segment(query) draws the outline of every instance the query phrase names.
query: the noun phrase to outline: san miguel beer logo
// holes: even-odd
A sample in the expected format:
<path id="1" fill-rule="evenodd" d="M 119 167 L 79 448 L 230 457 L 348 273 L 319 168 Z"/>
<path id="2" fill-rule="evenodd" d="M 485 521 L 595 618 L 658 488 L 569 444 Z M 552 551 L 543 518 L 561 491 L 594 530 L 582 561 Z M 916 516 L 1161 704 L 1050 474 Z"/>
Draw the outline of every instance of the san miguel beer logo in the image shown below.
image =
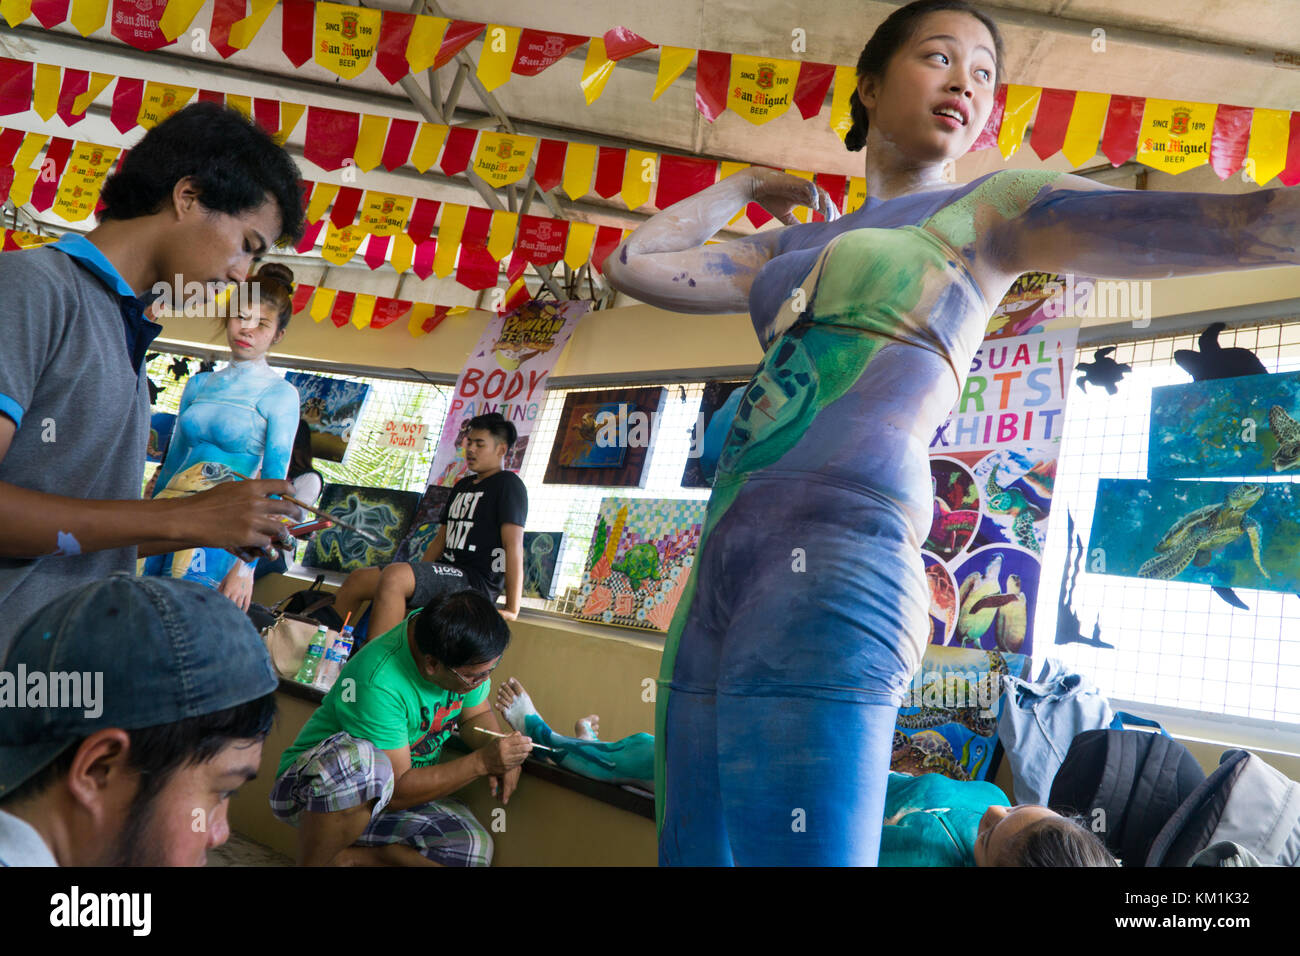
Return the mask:
<path id="1" fill-rule="evenodd" d="M 538 242 L 547 242 L 552 238 L 553 226 L 549 220 L 544 220 L 536 226 L 535 237 Z"/>
<path id="2" fill-rule="evenodd" d="M 101 164 L 103 156 L 102 149 L 95 149 L 90 156 L 90 161 L 92 166 L 97 166 Z"/>
<path id="3" fill-rule="evenodd" d="M 341 36 L 345 39 L 354 39 L 357 35 L 358 14 L 350 12 L 345 12 L 341 14 Z"/>
<path id="4" fill-rule="evenodd" d="M 542 56 L 549 58 L 557 58 L 564 54 L 564 43 L 561 37 L 553 35 L 548 35 L 545 41 L 541 51 Z"/>
<path id="5" fill-rule="evenodd" d="M 505 160 L 510 160 L 513 155 L 513 141 L 505 139 L 498 144 L 497 153 L 500 159 Z"/>
<path id="6" fill-rule="evenodd" d="M 1189 127 L 1190 111 L 1185 108 L 1176 108 L 1171 112 L 1170 131 L 1171 135 L 1176 136 L 1182 136 L 1187 134 Z"/>
<path id="7" fill-rule="evenodd" d="M 176 98 L 175 91 L 169 88 L 163 90 L 160 106 L 160 108 L 165 110 L 173 106 Z"/>
<path id="8" fill-rule="evenodd" d="M 764 63 L 759 65 L 756 76 L 756 82 L 759 88 L 764 89 L 771 89 L 774 83 L 775 69 L 774 64 Z"/>
<path id="9" fill-rule="evenodd" d="M 382 202 L 381 214 L 386 216 L 393 211 L 395 204 L 395 199 L 392 197 L 385 197 Z"/>

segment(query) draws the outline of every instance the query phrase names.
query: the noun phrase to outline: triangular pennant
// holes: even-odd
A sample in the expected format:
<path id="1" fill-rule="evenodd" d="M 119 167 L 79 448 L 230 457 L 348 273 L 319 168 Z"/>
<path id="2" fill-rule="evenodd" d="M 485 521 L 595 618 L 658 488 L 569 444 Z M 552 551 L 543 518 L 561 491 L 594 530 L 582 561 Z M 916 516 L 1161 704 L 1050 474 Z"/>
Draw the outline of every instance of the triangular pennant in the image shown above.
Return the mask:
<path id="1" fill-rule="evenodd" d="M 995 92 L 993 105 L 989 116 L 983 129 L 971 147 L 971 151 L 989 148 L 997 144 L 1006 106 L 1007 84 L 999 84 Z"/>
<path id="2" fill-rule="evenodd" d="M 430 239 L 440 205 L 439 201 L 432 200 L 425 198 L 418 198 L 407 224 L 407 233 L 417 245 Z"/>
<path id="3" fill-rule="evenodd" d="M 486 131 L 480 134 L 474 158 L 473 171 L 493 188 L 500 188 L 523 180 L 536 148 L 537 139 L 532 137 Z"/>
<path id="4" fill-rule="evenodd" d="M 315 4 L 315 23 L 314 60 L 318 65 L 345 80 L 355 79 L 369 66 L 378 43 L 383 11 L 322 1 Z"/>
<path id="5" fill-rule="evenodd" d="M 208 41 L 223 59 L 231 56 L 238 50 L 229 43 L 230 27 L 244 17 L 247 7 L 247 0 L 215 0 L 208 33 Z"/>
<path id="6" fill-rule="evenodd" d="M 730 76 L 730 54 L 701 50 L 697 54 L 696 73 L 696 108 L 712 124 L 726 107 L 727 97 L 727 86 Z"/>
<path id="7" fill-rule="evenodd" d="M 307 110 L 307 126 L 304 147 L 304 157 L 322 169 L 328 171 L 342 168 L 345 159 L 351 160 L 356 150 L 360 126 L 360 118 L 357 113 L 312 106 Z"/>
<path id="8" fill-rule="evenodd" d="M 146 83 L 136 123 L 147 130 L 159 124 L 183 108 L 195 95 L 197 88 L 175 86 L 150 81 Z"/>
<path id="9" fill-rule="evenodd" d="M 421 124 L 420 129 L 410 156 L 411 165 L 420 173 L 424 173 L 433 165 L 441 151 L 444 142 L 448 134 L 449 128 L 446 124 L 435 124 L 426 122 Z"/>
<path id="10" fill-rule="evenodd" d="M 303 283 L 299 283 L 295 286 L 291 309 L 291 313 L 295 315 L 302 312 L 309 302 L 316 287 Z"/>
<path id="11" fill-rule="evenodd" d="M 282 146 L 293 132 L 308 107 L 304 104 L 281 102 L 280 107 L 280 128 L 273 138 L 274 143 Z"/>
<path id="12" fill-rule="evenodd" d="M 522 76 L 536 76 L 589 40 L 587 36 L 548 32 L 525 28 L 520 36 L 514 61 L 511 68 L 514 74 Z"/>
<path id="13" fill-rule="evenodd" d="M 998 135 L 998 147 L 1004 159 L 1008 159 L 1018 150 L 1023 138 L 1025 131 L 1034 115 L 1042 92 L 1041 87 L 1011 84 L 1007 87 L 1007 96 L 1004 117 Z"/>
<path id="14" fill-rule="evenodd" d="M 404 316 L 410 311 L 413 305 L 412 301 L 380 296 L 376 299 L 369 325 L 370 329 L 379 330 L 385 328 Z"/>
<path id="15" fill-rule="evenodd" d="M 359 209 L 364 195 L 361 189 L 353 187 L 342 187 L 333 203 L 329 220 L 336 229 L 341 229 L 352 225 Z M 364 230 L 360 231 L 364 234 Z"/>
<path id="16" fill-rule="evenodd" d="M 1030 145 L 1039 158 L 1045 160 L 1051 157 L 1063 147 L 1067 132 L 1075 99 L 1075 91 L 1050 88 L 1044 88 L 1041 95 L 1031 134 Z"/>
<path id="17" fill-rule="evenodd" d="M 354 257 L 362 242 L 366 237 L 366 233 L 357 226 L 337 227 L 331 222 L 326 228 L 325 240 L 322 245 L 321 256 L 327 261 L 336 265 L 346 265 Z"/>
<path id="18" fill-rule="evenodd" d="M 519 217 L 518 213 L 503 211 L 494 211 L 492 215 L 487 250 L 494 260 L 499 261 L 510 251 L 514 243 Z"/>
<path id="19" fill-rule="evenodd" d="M 600 226 L 596 233 L 594 246 L 590 260 L 593 268 L 597 271 L 603 273 L 603 266 L 607 257 L 620 243 L 622 236 L 622 230 L 613 226 Z"/>
<path id="20" fill-rule="evenodd" d="M 463 205 L 446 203 L 443 207 L 439 229 L 436 254 L 433 263 L 433 271 L 440 278 L 445 278 L 451 275 L 455 265 L 461 237 L 469 210 Z"/>
<path id="21" fill-rule="evenodd" d="M 433 66 L 438 56 L 440 47 L 450 22 L 447 18 L 423 15 L 417 15 L 409 38 L 406 55 L 408 67 L 411 73 L 420 73 Z"/>
<path id="22" fill-rule="evenodd" d="M 251 11 L 249 15 L 237 21 L 229 29 L 229 45 L 237 50 L 247 49 L 260 31 L 276 5 L 277 0 L 251 0 Z"/>
<path id="23" fill-rule="evenodd" d="M 31 108 L 35 69 L 34 63 L 7 58 L 0 58 L 0 115 L 4 115 L 25 112 Z"/>
<path id="24" fill-rule="evenodd" d="M 357 293 L 350 291 L 339 291 L 334 300 L 333 306 L 329 314 L 330 321 L 338 328 L 342 328 L 349 323 L 352 311 L 356 301 Z"/>
<path id="25" fill-rule="evenodd" d="M 683 74 L 697 54 L 694 49 L 668 46 L 661 46 L 660 55 L 654 90 L 651 99 L 656 100 Z"/>
<path id="26" fill-rule="evenodd" d="M 803 62 L 800 67 L 797 83 L 794 94 L 794 103 L 805 120 L 811 119 L 819 114 L 835 75 L 835 65 L 807 62 Z"/>
<path id="27" fill-rule="evenodd" d="M 1102 139 L 1101 150 L 1113 166 L 1117 167 L 1133 158 L 1137 149 L 1137 140 L 1141 126 L 1145 99 L 1141 97 L 1112 95 L 1109 102 L 1104 134 Z"/>
<path id="28" fill-rule="evenodd" d="M 616 63 L 607 56 L 603 38 L 593 37 L 590 42 L 580 81 L 586 103 L 590 105 L 600 97 Z"/>
<path id="29" fill-rule="evenodd" d="M 485 33 L 476 73 L 478 78 L 488 92 L 492 92 L 508 81 L 520 40 L 521 28 L 490 24 Z"/>
<path id="30" fill-rule="evenodd" d="M 405 233 L 392 236 L 393 243 L 390 258 L 390 263 L 396 272 L 403 273 L 409 270 L 413 263 L 415 251 L 415 242 Z"/>
<path id="31" fill-rule="evenodd" d="M 50 30 L 64 22 L 67 18 L 69 7 L 69 0 L 32 0 L 31 11 L 45 29 Z"/>
<path id="32" fill-rule="evenodd" d="M 647 202 L 656 179 L 658 154 L 653 152 L 629 149 L 627 154 L 620 197 L 628 209 L 637 209 Z"/>
<path id="33" fill-rule="evenodd" d="M 857 89 L 857 78 L 855 69 L 851 67 L 837 66 L 835 70 L 831 110 L 829 120 L 831 129 L 841 140 L 845 140 L 852 126 L 851 104 Z"/>
<path id="34" fill-rule="evenodd" d="M 158 22 L 159 28 L 166 39 L 173 42 L 179 35 L 187 30 L 199 10 L 203 6 L 204 0 L 167 0 L 165 9 Z"/>
<path id="35" fill-rule="evenodd" d="M 1253 165 L 1251 176 L 1258 185 L 1266 185 L 1286 167 L 1290 127 L 1291 111 L 1256 108 L 1252 119 L 1247 162 Z"/>
<path id="36" fill-rule="evenodd" d="M 118 40 L 144 52 L 157 50 L 176 42 L 165 35 L 159 25 L 160 18 L 165 11 L 167 0 L 112 0 L 111 33 Z"/>
<path id="37" fill-rule="evenodd" d="M 407 57 L 407 50 L 416 15 L 399 11 L 385 10 L 383 14 L 379 40 L 375 57 L 375 64 L 380 73 L 387 79 L 390 84 L 395 84 L 411 72 Z"/>
<path id="38" fill-rule="evenodd" d="M 657 46 L 625 27 L 615 27 L 605 32 L 602 38 L 605 46 L 607 57 L 616 62 Z"/>
<path id="39" fill-rule="evenodd" d="M 60 104 L 60 115 L 68 125 L 74 124 L 82 119 L 92 103 L 98 97 L 114 78 L 112 74 L 95 72 L 91 74 L 87 84 L 83 89 L 72 101 L 65 112 L 62 102 Z"/>
<path id="40" fill-rule="evenodd" d="M 566 141 L 543 138 L 540 142 L 534 172 L 534 181 L 543 193 L 549 192 L 562 182 L 567 146 Z"/>
<path id="41" fill-rule="evenodd" d="M 320 287 L 316 291 L 311 303 L 310 315 L 313 320 L 319 323 L 329 316 L 333 309 L 334 301 L 337 296 L 337 290 L 328 288 Z"/>
<path id="42" fill-rule="evenodd" d="M 390 172 L 395 170 L 407 161 L 420 124 L 416 120 L 393 119 L 389 128 L 380 163 Z"/>
<path id="43" fill-rule="evenodd" d="M 604 198 L 611 198 L 622 189 L 623 175 L 626 162 L 626 150 L 622 148 L 601 146 L 598 150 L 598 159 L 596 169 L 595 190 L 598 195 Z"/>
<path id="44" fill-rule="evenodd" d="M 377 269 L 386 263 L 388 250 L 392 240 L 391 236 L 372 234 L 368 240 L 364 260 L 372 271 Z"/>
<path id="45" fill-rule="evenodd" d="M 587 223 L 571 222 L 569 226 L 564 255 L 564 262 L 572 269 L 577 270 L 588 260 L 596 230 L 596 225 Z"/>
<path id="46" fill-rule="evenodd" d="M 280 130 L 280 102 L 276 100 L 258 97 L 254 99 L 253 108 L 253 116 L 257 124 L 273 136 Z"/>
<path id="47" fill-rule="evenodd" d="M 436 71 L 448 62 L 459 52 L 482 33 L 486 27 L 485 23 L 461 20 L 453 20 L 447 25 L 440 44 L 439 49 L 431 68 Z"/>
<path id="48" fill-rule="evenodd" d="M 1088 162 L 1096 155 L 1101 135 L 1109 108 L 1109 94 L 1079 91 L 1075 95 L 1072 109 L 1062 149 L 1063 154 L 1073 167 L 1078 168 Z"/>
<path id="49" fill-rule="evenodd" d="M 731 55 L 727 104 L 730 109 L 752 124 L 761 125 L 784 114 L 790 107 L 800 68 L 798 62 L 765 57 Z"/>
<path id="50" fill-rule="evenodd" d="M 464 172 L 468 165 L 478 133 L 476 130 L 454 125 L 449 129 L 441 161 L 440 167 L 446 175 L 453 176 Z"/>
<path id="51" fill-rule="evenodd" d="M 61 68 L 55 65 L 37 63 L 32 96 L 32 109 L 44 120 L 50 120 L 57 111 L 61 86 Z"/>
<path id="52" fill-rule="evenodd" d="M 357 168 L 364 172 L 370 172 L 379 165 L 386 140 L 389 122 L 388 117 L 378 115 L 364 114 L 361 120 L 358 135 L 357 145 L 354 157 Z"/>
<path id="53" fill-rule="evenodd" d="M 570 143 L 567 148 L 563 172 L 563 190 L 572 199 L 577 200 L 585 196 L 590 189 L 599 147 L 590 144 Z"/>
<path id="54" fill-rule="evenodd" d="M 1279 182 L 1288 187 L 1292 187 L 1300 183 L 1300 112 L 1293 111 L 1290 118 L 1289 131 L 1289 141 L 1287 165 L 1279 175 Z"/>
<path id="55" fill-rule="evenodd" d="M 55 138 L 49 145 L 41 167 L 41 173 L 33 188 L 30 200 L 32 207 L 39 212 L 48 211 L 53 203 L 73 146 L 72 140 L 65 138 Z"/>
<path id="56" fill-rule="evenodd" d="M 663 210 L 713 184 L 717 175 L 718 161 L 693 157 L 664 155 L 660 157 L 658 181 L 655 199 L 656 208 Z"/>
<path id="57" fill-rule="evenodd" d="M 108 0 L 72 0 L 69 20 L 74 27 L 83 37 L 88 36 L 101 28 L 105 21 L 108 10 Z"/>
<path id="58" fill-rule="evenodd" d="M 1253 112 L 1252 108 L 1220 105 L 1216 113 L 1210 148 L 1210 165 L 1217 176 L 1222 180 L 1236 173 L 1242 166 L 1246 158 Z"/>
<path id="59" fill-rule="evenodd" d="M 319 236 L 327 221 L 324 217 L 313 223 L 309 223 L 304 230 L 303 238 L 296 245 L 295 250 L 300 254 L 306 254 L 312 251 Z"/>
<path id="60" fill-rule="evenodd" d="M 1208 162 L 1210 143 L 1214 126 L 1215 104 L 1150 98 L 1145 101 L 1136 157 L 1137 161 L 1175 175 Z"/>
<path id="61" fill-rule="evenodd" d="M 293 66 L 300 67 L 312 58 L 312 45 L 315 16 L 314 3 L 310 0 L 282 0 L 282 50 Z"/>

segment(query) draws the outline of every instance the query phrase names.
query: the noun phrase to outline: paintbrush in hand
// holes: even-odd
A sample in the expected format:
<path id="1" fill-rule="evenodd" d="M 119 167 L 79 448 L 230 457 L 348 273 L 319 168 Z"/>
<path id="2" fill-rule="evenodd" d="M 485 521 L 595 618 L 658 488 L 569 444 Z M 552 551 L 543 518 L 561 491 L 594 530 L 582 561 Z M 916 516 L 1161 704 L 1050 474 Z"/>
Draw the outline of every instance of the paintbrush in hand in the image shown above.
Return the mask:
<path id="1" fill-rule="evenodd" d="M 325 512 L 315 508 L 289 495 L 281 495 L 280 497 L 306 511 L 331 522 L 335 525 L 358 535 L 377 548 L 386 549 L 391 546 L 391 541 L 364 531 Z M 232 475 L 241 480 L 253 480 L 233 470 Z"/>

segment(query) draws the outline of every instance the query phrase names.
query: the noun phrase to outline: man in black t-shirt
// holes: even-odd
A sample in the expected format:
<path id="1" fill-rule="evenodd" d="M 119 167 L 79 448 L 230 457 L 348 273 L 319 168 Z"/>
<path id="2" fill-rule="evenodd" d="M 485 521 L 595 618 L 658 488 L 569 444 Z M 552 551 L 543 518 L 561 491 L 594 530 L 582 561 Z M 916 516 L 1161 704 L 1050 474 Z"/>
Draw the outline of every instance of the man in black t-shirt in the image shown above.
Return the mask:
<path id="1" fill-rule="evenodd" d="M 523 533 L 527 515 L 527 491 L 520 477 L 503 468 L 503 462 L 517 438 L 516 428 L 497 412 L 471 418 L 466 443 L 466 463 L 473 474 L 456 483 L 441 516 L 441 526 L 421 561 L 362 569 L 349 575 L 337 593 L 334 608 L 341 616 L 355 612 L 366 599 L 373 600 L 368 635 L 377 636 L 400 624 L 410 609 L 426 606 L 438 594 L 472 588 L 494 602 L 504 590 L 507 604 L 499 612 L 509 621 L 517 618 L 523 586 Z"/>

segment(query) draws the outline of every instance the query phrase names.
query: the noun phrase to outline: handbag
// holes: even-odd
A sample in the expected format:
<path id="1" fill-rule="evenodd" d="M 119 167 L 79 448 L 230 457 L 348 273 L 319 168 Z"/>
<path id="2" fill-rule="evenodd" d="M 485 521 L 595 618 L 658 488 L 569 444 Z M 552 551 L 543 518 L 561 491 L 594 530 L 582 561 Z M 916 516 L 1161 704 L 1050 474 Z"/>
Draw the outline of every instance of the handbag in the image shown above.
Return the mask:
<path id="1" fill-rule="evenodd" d="M 323 579 L 321 575 L 307 592 L 298 592 L 285 598 L 271 609 L 276 616 L 272 623 L 263 628 L 261 635 L 270 655 L 274 667 L 278 675 L 287 679 L 295 678 L 305 658 L 312 639 L 323 622 L 307 615 L 332 603 L 334 594 L 317 590 Z M 292 604 L 298 608 L 299 613 L 290 613 L 285 609 Z M 318 596 L 304 601 L 304 595 L 314 591 Z"/>

